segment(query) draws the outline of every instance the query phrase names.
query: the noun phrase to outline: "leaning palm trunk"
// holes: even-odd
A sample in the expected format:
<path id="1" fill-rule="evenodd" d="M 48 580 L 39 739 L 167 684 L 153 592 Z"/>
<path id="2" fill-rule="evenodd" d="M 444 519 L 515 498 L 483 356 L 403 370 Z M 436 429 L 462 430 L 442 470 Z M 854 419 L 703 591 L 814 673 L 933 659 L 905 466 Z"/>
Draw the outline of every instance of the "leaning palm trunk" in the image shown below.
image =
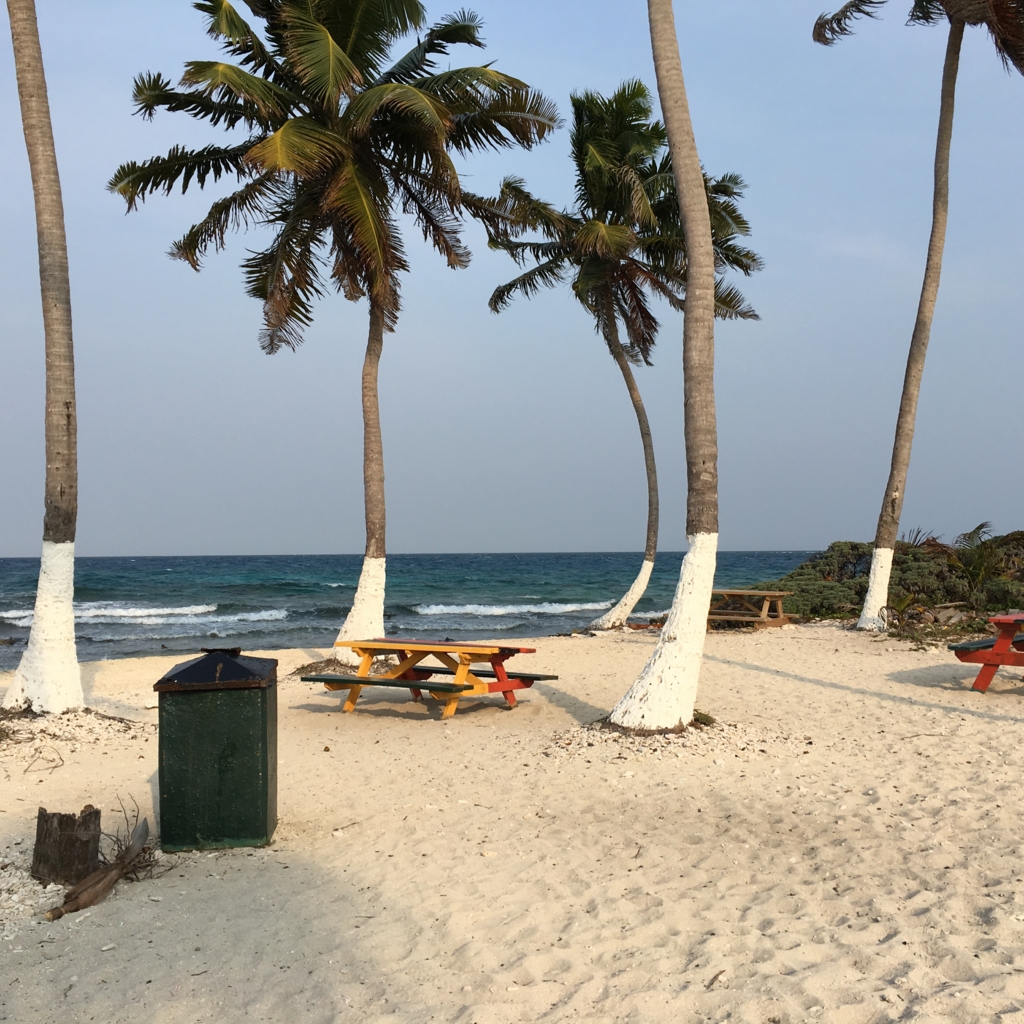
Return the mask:
<path id="1" fill-rule="evenodd" d="M 42 554 L 33 621 L 27 647 L 4 701 L 4 707 L 31 706 L 36 712 L 61 712 L 84 703 L 75 643 L 73 604 L 74 588 L 74 547 L 77 513 L 77 435 L 70 288 L 62 200 L 34 0 L 7 0 L 24 133 L 28 152 L 35 202 L 46 358 L 45 433 L 46 475 Z"/>
<path id="2" fill-rule="evenodd" d="M 693 714 L 716 563 L 718 535 L 717 436 L 714 395 L 714 256 L 709 211 L 700 161 L 692 129 L 673 16 L 672 0 L 648 0 L 649 19 L 658 88 L 668 135 L 688 257 L 688 273 L 683 332 L 684 416 L 688 487 L 687 502 L 687 536 L 689 548 L 683 562 L 674 601 L 657 647 L 634 684 L 612 711 L 609 721 L 621 727 L 639 730 L 665 730 L 688 724 Z"/>
<path id="3" fill-rule="evenodd" d="M 895 543 L 897 538 L 913 439 L 918 401 L 940 280 L 948 211 L 949 189 L 949 163 L 954 111 L 955 88 L 965 21 L 955 19 L 951 21 L 943 70 L 939 120 L 934 168 L 933 218 L 921 295 L 910 347 L 896 428 L 890 472 L 878 522 L 867 593 L 858 625 L 858 629 L 878 631 L 885 628 L 889 584 Z"/>
<path id="4" fill-rule="evenodd" d="M 378 368 L 382 351 L 385 320 L 384 311 L 371 301 L 369 334 L 362 374 L 362 397 L 364 440 L 364 498 L 366 533 L 366 545 L 363 565 L 352 606 L 338 635 L 338 640 L 362 640 L 384 637 L 384 608 L 386 565 L 386 516 L 383 451 L 378 398 Z M 343 650 L 338 652 L 341 660 L 352 661 L 352 656 Z"/>
<path id="5" fill-rule="evenodd" d="M 657 549 L 659 510 L 659 500 L 656 468 L 651 431 L 645 408 L 628 359 L 618 338 L 614 317 L 608 319 L 606 341 L 625 381 L 639 426 L 644 453 L 648 493 L 648 509 L 646 543 L 643 562 L 637 577 L 621 600 L 610 610 L 591 624 L 591 629 L 606 630 L 622 628 L 646 589 L 653 569 Z"/>

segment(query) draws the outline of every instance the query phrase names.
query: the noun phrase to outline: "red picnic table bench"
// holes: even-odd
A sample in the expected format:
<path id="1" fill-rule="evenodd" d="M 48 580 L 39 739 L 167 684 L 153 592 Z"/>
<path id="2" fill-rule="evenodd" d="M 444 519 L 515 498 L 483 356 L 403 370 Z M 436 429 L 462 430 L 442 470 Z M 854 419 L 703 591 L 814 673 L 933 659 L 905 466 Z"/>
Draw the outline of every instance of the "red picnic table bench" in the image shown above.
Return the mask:
<path id="1" fill-rule="evenodd" d="M 996 638 L 948 645 L 961 662 L 982 665 L 971 689 L 984 693 L 988 688 L 998 668 L 1002 666 L 1024 667 L 1024 632 L 1018 633 L 1018 628 L 1024 625 L 1024 615 L 1006 615 L 992 617 L 988 620 L 999 628 L 999 632 Z"/>

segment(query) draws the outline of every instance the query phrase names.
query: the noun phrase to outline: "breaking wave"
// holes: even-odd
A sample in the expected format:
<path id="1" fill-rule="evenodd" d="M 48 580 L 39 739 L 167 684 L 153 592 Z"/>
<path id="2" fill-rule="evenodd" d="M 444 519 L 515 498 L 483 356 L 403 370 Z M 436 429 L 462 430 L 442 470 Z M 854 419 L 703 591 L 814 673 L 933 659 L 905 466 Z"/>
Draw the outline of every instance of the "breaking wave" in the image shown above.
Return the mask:
<path id="1" fill-rule="evenodd" d="M 612 607 L 613 601 L 604 602 L 560 603 L 545 602 L 538 604 L 495 605 L 475 604 L 453 605 L 440 604 L 413 605 L 411 609 L 418 614 L 432 616 L 447 615 L 501 616 L 530 614 L 539 615 L 557 615 L 583 611 L 593 611 L 606 610 Z"/>

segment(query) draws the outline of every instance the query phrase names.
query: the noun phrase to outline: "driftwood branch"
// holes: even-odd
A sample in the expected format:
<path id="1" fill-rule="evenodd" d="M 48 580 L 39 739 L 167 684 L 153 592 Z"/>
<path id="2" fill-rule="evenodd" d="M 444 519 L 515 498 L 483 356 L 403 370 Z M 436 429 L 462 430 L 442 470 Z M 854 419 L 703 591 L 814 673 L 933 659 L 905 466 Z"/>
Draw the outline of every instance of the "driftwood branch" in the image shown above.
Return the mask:
<path id="1" fill-rule="evenodd" d="M 117 881 L 131 870 L 133 862 L 144 852 L 145 844 L 149 834 L 148 820 L 144 818 L 133 830 L 129 844 L 125 850 L 110 864 L 94 872 L 68 891 L 62 905 L 49 910 L 44 917 L 49 921 L 54 921 L 69 913 L 75 912 L 98 904 L 111 892 Z"/>

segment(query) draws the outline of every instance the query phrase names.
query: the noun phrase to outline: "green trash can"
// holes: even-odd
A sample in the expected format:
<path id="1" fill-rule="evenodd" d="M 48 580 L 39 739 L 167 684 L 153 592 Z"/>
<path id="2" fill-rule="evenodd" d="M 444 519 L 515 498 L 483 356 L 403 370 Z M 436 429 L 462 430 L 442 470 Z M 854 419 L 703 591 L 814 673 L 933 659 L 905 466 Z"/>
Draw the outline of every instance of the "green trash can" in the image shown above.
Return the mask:
<path id="1" fill-rule="evenodd" d="M 277 823 L 277 660 L 242 657 L 240 648 L 203 649 L 203 657 L 177 665 L 153 686 L 159 697 L 159 790 L 161 846 L 166 851 L 266 845 L 271 839 Z"/>

